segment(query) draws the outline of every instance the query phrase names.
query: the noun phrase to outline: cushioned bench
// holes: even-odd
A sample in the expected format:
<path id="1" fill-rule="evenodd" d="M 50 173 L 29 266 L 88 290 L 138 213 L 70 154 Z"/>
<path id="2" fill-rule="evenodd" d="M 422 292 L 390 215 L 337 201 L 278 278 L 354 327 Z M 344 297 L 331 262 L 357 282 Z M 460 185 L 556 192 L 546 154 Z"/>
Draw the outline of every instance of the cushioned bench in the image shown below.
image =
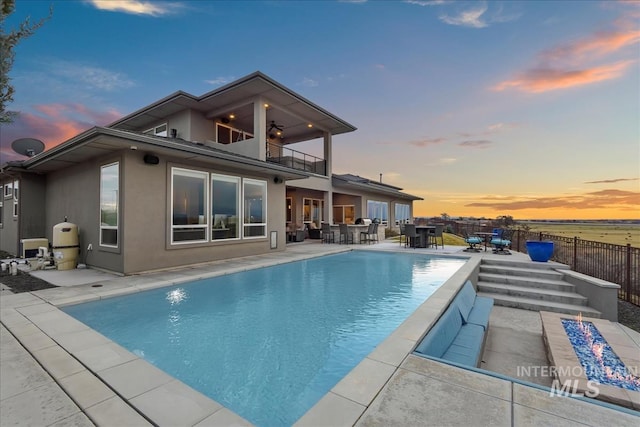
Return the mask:
<path id="1" fill-rule="evenodd" d="M 479 367 L 481 360 L 489 322 L 490 313 L 493 306 L 493 299 L 484 297 L 478 297 L 471 282 L 467 281 L 446 310 L 416 348 L 415 353 L 419 355 L 429 356 L 451 361 L 461 364 Z"/>

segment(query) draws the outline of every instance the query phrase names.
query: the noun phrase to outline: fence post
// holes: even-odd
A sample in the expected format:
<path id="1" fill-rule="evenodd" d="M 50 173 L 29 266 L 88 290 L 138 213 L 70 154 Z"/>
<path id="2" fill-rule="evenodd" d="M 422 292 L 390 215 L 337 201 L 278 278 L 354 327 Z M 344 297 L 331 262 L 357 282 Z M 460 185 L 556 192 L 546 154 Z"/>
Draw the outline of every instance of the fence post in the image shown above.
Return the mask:
<path id="1" fill-rule="evenodd" d="M 576 236 L 574 236 L 573 252 L 572 269 L 576 271 L 577 263 L 577 245 L 578 237 Z"/>
<path id="2" fill-rule="evenodd" d="M 626 249 L 626 256 L 625 287 L 625 301 L 631 302 L 631 244 L 627 242 Z"/>

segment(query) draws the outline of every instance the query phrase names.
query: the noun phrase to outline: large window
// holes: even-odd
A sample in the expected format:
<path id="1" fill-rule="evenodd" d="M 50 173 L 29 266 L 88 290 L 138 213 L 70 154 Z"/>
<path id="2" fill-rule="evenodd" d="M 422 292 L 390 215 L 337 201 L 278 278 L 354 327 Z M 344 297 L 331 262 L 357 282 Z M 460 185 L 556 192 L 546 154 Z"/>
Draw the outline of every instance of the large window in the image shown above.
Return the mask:
<path id="1" fill-rule="evenodd" d="M 410 217 L 410 205 L 397 203 L 395 205 L 395 219 L 396 225 L 400 224 L 409 223 Z"/>
<path id="2" fill-rule="evenodd" d="M 205 172 L 176 168 L 172 168 L 172 204 L 171 208 L 172 216 L 172 243 L 191 242 L 203 242 L 208 240 L 207 236 L 208 222 L 208 186 L 209 174 Z"/>
<path id="3" fill-rule="evenodd" d="M 388 206 L 388 202 L 377 201 L 369 200 L 367 203 L 367 217 L 372 219 L 376 218 L 380 220 L 382 224 L 388 224 L 388 214 L 389 210 Z"/>
<path id="4" fill-rule="evenodd" d="M 239 213 L 239 208 L 240 178 L 236 177 L 213 174 L 211 176 L 211 188 L 212 236 L 212 240 L 229 239 L 234 239 L 239 238 L 239 223 L 238 219 Z"/>
<path id="5" fill-rule="evenodd" d="M 321 223 L 323 220 L 323 213 L 324 201 L 321 199 L 315 199 L 303 198 L 303 221 L 306 223 L 313 223 L 317 228 L 321 228 Z"/>
<path id="6" fill-rule="evenodd" d="M 353 224 L 355 223 L 355 205 L 333 205 L 333 219 L 334 223 L 338 223 Z"/>
<path id="7" fill-rule="evenodd" d="M 244 179 L 243 184 L 243 192 L 244 226 L 243 237 L 266 237 L 267 191 L 267 185 L 266 181 L 261 181 L 249 179 Z"/>
<path id="8" fill-rule="evenodd" d="M 100 187 L 100 245 L 110 247 L 118 247 L 118 227 L 119 205 L 119 162 L 101 166 Z"/>
<path id="9" fill-rule="evenodd" d="M 12 183 L 6 183 L 4 187 L 4 197 L 7 198 L 11 197 L 13 194 L 12 187 Z"/>

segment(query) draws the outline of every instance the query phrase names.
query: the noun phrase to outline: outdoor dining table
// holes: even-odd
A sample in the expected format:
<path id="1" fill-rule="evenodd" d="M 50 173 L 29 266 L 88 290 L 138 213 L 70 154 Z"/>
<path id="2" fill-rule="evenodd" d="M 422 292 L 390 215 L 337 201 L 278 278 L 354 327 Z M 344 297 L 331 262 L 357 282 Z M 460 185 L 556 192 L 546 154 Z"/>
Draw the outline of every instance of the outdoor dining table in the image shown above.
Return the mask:
<path id="1" fill-rule="evenodd" d="M 488 244 L 493 236 L 497 235 L 496 234 L 492 232 L 475 232 L 474 234 L 480 237 L 484 240 L 484 250 L 486 253 L 488 245 Z"/>
<path id="2" fill-rule="evenodd" d="M 416 248 L 429 248 L 429 234 L 435 231 L 436 226 L 416 226 L 416 231 L 419 237 L 416 243 Z"/>

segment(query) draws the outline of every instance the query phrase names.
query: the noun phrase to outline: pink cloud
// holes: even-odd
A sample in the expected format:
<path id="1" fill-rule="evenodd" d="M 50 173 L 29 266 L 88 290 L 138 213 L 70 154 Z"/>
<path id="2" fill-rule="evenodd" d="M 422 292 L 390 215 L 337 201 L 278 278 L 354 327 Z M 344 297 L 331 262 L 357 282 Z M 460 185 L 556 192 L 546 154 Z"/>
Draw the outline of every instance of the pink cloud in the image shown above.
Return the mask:
<path id="1" fill-rule="evenodd" d="M 15 139 L 29 137 L 43 141 L 47 150 L 52 148 L 94 126 L 102 126 L 110 123 L 121 117 L 120 113 L 114 110 L 104 111 L 94 111 L 81 104 L 45 104 L 33 106 L 34 112 L 21 112 L 15 119 L 13 123 L 7 124 L 2 124 L 2 132 L 0 132 L 0 152 L 1 156 L 0 163 L 8 161 L 24 159 L 24 157 L 17 154 L 11 149 L 11 144 Z"/>
<path id="2" fill-rule="evenodd" d="M 567 70 L 546 68 L 532 69 L 525 71 L 512 80 L 507 80 L 500 83 L 492 88 L 496 91 L 502 91 L 510 88 L 514 88 L 531 93 L 539 93 L 554 90 L 564 89 L 591 84 L 598 82 L 617 78 L 623 75 L 626 69 L 634 61 L 624 61 L 613 64 L 578 70 Z"/>
<path id="3" fill-rule="evenodd" d="M 503 91 L 509 89 L 515 89 L 530 93 L 539 93 L 578 87 L 621 77 L 632 63 L 637 62 L 637 50 L 623 50 L 640 42 L 640 30 L 635 26 L 629 27 L 626 20 L 618 20 L 615 24 L 618 28 L 613 31 L 602 31 L 572 42 L 564 43 L 541 52 L 538 56 L 535 65 L 523 71 L 516 73 L 514 77 L 505 80 L 495 85 L 490 89 L 497 91 Z M 609 56 L 616 53 L 623 56 L 617 61 L 605 60 Z M 624 59 L 625 54 L 628 59 Z"/>
<path id="4" fill-rule="evenodd" d="M 552 197 L 542 197 L 529 199 L 477 202 L 465 205 L 468 207 L 476 207 L 491 208 L 499 210 L 545 209 L 559 208 L 584 210 L 582 209 L 607 209 L 611 208 L 620 209 L 637 210 L 637 206 L 640 205 L 640 192 L 626 191 L 614 189 L 608 189 L 600 191 L 587 193 L 579 195 Z"/>

